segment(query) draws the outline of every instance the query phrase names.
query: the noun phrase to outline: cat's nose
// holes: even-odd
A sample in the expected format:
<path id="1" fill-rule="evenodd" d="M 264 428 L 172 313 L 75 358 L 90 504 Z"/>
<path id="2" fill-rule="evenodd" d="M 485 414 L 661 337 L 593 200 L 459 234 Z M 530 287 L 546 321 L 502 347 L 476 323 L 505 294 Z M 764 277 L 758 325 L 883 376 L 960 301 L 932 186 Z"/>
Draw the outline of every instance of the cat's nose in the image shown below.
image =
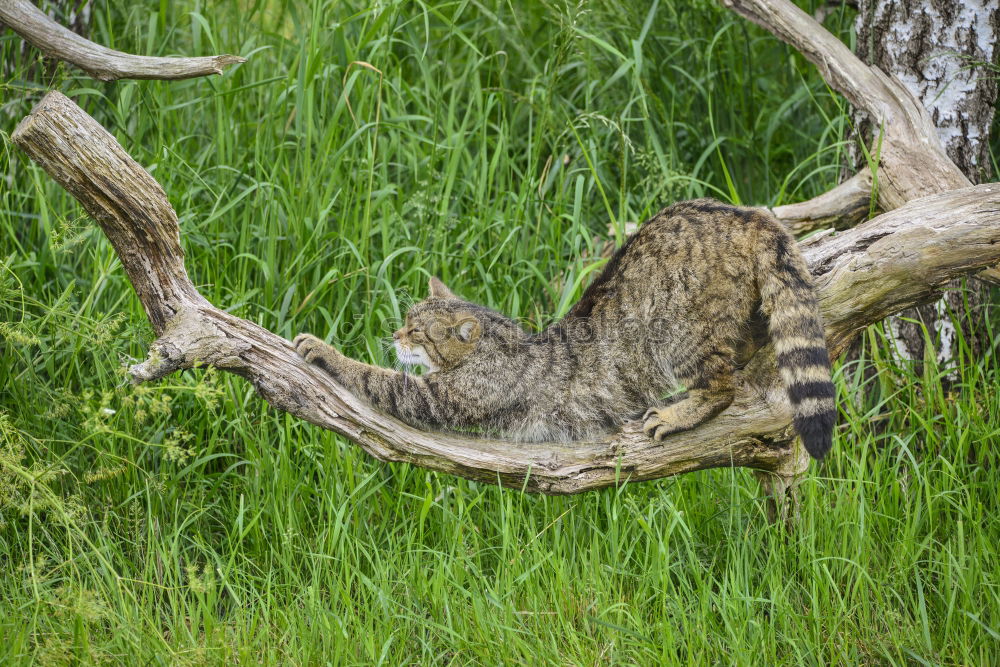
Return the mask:
<path id="1" fill-rule="evenodd" d="M 393 338 L 394 340 L 398 340 L 400 339 L 402 334 L 402 330 L 396 330 L 393 334 Z"/>

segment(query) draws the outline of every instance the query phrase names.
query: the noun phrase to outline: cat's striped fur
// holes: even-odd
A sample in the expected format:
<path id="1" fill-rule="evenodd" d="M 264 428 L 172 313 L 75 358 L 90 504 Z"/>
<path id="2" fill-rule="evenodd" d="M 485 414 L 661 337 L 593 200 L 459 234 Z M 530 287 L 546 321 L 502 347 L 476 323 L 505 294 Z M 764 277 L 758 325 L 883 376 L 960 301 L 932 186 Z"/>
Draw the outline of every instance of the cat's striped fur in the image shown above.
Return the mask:
<path id="1" fill-rule="evenodd" d="M 525 332 L 516 322 L 489 309 L 458 298 L 436 279 L 431 280 L 431 297 L 411 307 L 405 325 L 394 334 L 401 362 L 425 365 L 431 371 L 418 377 L 355 362 L 311 335 L 300 335 L 295 342 L 299 353 L 378 408 L 408 422 L 424 426 L 479 430 L 527 441 L 595 438 L 618 428 L 624 421 L 644 417 L 644 430 L 654 439 L 692 428 L 726 409 L 734 395 L 733 373 L 746 359 L 745 350 L 755 347 L 750 339 L 766 323 L 798 430 L 809 453 L 820 459 L 830 448 L 836 411 L 827 350 L 810 274 L 792 236 L 768 213 L 705 199 L 673 204 L 649 220 L 621 247 L 565 318 L 539 333 Z"/>

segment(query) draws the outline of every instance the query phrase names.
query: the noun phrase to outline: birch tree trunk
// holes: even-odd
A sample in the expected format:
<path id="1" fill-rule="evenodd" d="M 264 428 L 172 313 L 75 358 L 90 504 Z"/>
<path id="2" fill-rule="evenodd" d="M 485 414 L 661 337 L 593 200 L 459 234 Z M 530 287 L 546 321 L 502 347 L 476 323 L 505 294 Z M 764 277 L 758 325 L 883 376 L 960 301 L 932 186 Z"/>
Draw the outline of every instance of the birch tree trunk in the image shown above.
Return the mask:
<path id="1" fill-rule="evenodd" d="M 1000 32 L 1000 0 L 860 0 L 858 4 L 856 53 L 863 62 L 874 65 L 901 81 L 928 111 L 948 156 L 973 183 L 987 182 L 993 178 L 989 155 L 989 138 L 997 97 L 997 73 L 989 67 L 998 61 L 996 47 Z M 942 366 L 950 365 L 957 351 L 956 333 L 948 310 L 963 317 L 962 332 L 976 353 L 981 350 L 985 338 L 976 326 L 986 290 L 973 280 L 966 291 L 959 280 L 937 302 L 909 310 L 887 321 L 899 355 L 920 364 L 930 352 Z M 867 113 L 857 108 L 853 113 L 854 124 L 868 147 L 876 146 L 879 128 L 873 126 Z M 922 327 L 917 322 L 923 322 L 935 343 L 937 350 L 926 350 Z M 855 167 L 865 165 L 861 151 L 855 146 Z"/>

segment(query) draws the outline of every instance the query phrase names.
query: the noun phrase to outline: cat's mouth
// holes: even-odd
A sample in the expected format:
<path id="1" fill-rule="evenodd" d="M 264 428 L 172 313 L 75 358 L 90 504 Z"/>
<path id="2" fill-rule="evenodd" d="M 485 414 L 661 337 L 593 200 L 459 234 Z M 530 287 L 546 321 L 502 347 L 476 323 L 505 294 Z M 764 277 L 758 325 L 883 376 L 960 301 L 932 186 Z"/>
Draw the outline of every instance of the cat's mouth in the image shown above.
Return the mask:
<path id="1" fill-rule="evenodd" d="M 394 343 L 397 358 L 401 364 L 408 366 L 419 366 L 429 372 L 437 370 L 435 366 L 430 360 L 423 346 L 406 347 L 397 339 Z"/>

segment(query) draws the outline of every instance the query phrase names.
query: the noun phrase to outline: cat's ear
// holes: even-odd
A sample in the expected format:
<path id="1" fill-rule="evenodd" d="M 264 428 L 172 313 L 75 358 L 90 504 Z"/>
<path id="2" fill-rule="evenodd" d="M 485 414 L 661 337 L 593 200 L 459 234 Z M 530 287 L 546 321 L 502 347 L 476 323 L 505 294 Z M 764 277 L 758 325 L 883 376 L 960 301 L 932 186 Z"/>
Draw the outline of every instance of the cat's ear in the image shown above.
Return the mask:
<path id="1" fill-rule="evenodd" d="M 431 277 L 429 281 L 429 293 L 430 297 L 444 298 L 449 299 L 454 299 L 458 298 L 455 294 L 451 292 L 447 286 L 442 281 L 436 277 Z"/>
<path id="2" fill-rule="evenodd" d="M 471 342 L 476 340 L 480 336 L 481 330 L 481 326 L 478 320 L 474 318 L 469 318 L 461 323 L 457 329 L 459 338 L 464 342 Z"/>

